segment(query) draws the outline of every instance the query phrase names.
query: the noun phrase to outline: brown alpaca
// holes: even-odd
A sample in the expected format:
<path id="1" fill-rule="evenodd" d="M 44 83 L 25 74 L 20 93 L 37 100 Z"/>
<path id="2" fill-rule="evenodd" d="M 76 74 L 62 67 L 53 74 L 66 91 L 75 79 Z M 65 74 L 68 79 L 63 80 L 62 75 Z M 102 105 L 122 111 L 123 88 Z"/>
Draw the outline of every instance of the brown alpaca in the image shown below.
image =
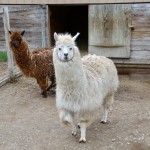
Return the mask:
<path id="1" fill-rule="evenodd" d="M 16 63 L 24 75 L 28 77 L 32 77 L 36 78 L 37 82 L 41 88 L 43 97 L 47 97 L 47 90 L 48 90 L 55 86 L 55 80 L 53 63 L 52 54 L 52 48 L 42 48 L 38 49 L 34 50 L 36 51 L 30 52 L 28 44 L 24 38 L 23 37 L 25 31 L 21 32 L 13 32 L 9 31 L 10 35 L 10 47 L 14 55 L 14 56 Z M 51 81 L 51 84 L 48 88 L 48 77 Z"/>

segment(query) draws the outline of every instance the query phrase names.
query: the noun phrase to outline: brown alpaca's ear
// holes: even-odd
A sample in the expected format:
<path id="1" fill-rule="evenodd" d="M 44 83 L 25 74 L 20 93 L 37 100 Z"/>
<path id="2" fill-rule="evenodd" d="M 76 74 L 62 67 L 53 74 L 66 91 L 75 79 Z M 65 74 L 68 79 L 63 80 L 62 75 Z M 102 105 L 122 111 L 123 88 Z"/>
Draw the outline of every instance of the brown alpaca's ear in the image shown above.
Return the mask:
<path id="1" fill-rule="evenodd" d="M 10 30 L 9 32 L 10 36 L 12 32 Z"/>
<path id="2" fill-rule="evenodd" d="M 21 32 L 22 37 L 23 36 L 25 32 L 25 30 Z"/>

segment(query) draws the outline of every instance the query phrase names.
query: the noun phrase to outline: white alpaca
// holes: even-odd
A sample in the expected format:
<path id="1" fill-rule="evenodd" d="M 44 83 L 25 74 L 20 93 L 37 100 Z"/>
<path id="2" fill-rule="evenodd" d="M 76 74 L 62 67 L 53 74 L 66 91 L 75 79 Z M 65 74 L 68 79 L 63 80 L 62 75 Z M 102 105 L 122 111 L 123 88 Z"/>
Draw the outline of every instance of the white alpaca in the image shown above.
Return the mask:
<path id="1" fill-rule="evenodd" d="M 56 104 L 59 111 L 59 116 L 62 122 L 68 125 L 72 125 L 72 135 L 76 136 L 77 132 L 77 125 L 75 124 L 74 117 L 75 114 L 78 114 L 79 118 L 80 125 L 81 135 L 79 142 L 86 142 L 86 127 L 90 125 L 92 121 L 95 112 L 102 104 L 103 108 L 103 116 L 101 122 L 106 124 L 107 120 L 108 111 L 113 102 L 114 93 L 117 89 L 119 81 L 118 82 L 118 77 L 116 68 L 113 62 L 109 59 L 103 56 L 89 55 L 86 56 L 81 59 L 79 51 L 76 45 L 75 46 L 75 41 L 79 34 L 78 32 L 73 38 L 69 34 L 61 35 L 57 35 L 57 33 L 54 33 L 55 45 L 53 56 L 53 61 L 55 70 L 57 87 L 56 92 Z"/>

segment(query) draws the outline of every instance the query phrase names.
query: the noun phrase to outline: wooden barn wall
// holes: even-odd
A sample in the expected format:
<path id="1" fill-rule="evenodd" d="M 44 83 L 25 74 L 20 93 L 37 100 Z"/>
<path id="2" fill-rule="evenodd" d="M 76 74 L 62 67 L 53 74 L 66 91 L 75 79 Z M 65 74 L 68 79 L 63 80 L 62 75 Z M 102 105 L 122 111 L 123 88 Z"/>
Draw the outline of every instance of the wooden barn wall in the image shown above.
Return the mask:
<path id="1" fill-rule="evenodd" d="M 17 30 L 19 31 L 26 30 L 26 32 L 25 36 L 30 45 L 31 49 L 32 48 L 42 47 L 42 37 L 43 33 L 41 32 L 44 32 L 46 36 L 45 38 L 49 37 L 47 36 L 48 34 L 46 30 L 47 26 L 46 21 L 46 8 L 42 8 L 42 6 L 40 5 L 21 5 L 23 6 L 16 5 L 18 6 L 11 5 L 10 7 L 9 5 L 10 15 L 10 20 L 11 30 Z M 140 4 L 132 4 L 132 23 L 134 27 L 134 30 L 132 31 L 131 42 L 131 58 L 129 59 L 116 59 L 115 62 L 122 63 L 129 63 L 134 64 L 132 63 L 150 64 L 150 3 L 142 3 Z M 0 11 L 0 49 L 4 49 L 5 45 L 4 32 L 2 14 Z M 45 31 L 42 30 L 44 26 L 46 26 Z"/>
<path id="2" fill-rule="evenodd" d="M 150 61 L 150 3 L 146 3 L 148 4 L 136 4 L 132 5 L 132 23 L 134 27 L 135 30 L 132 31 L 131 42 L 131 58 L 136 59 L 148 59 L 149 63 Z"/>
<path id="3" fill-rule="evenodd" d="M 10 23 L 10 29 L 13 31 L 21 31 L 25 30 L 25 37 L 28 42 L 31 49 L 34 49 L 38 47 L 42 47 L 42 37 L 44 34 L 45 39 L 43 40 L 47 41 L 45 34 L 46 34 L 46 9 L 39 5 L 11 5 L 9 6 L 8 7 L 9 11 Z M 0 49 L 5 49 L 4 28 L 3 25 L 3 21 L 2 10 L 0 13 Z M 0 5 L 1 11 L 3 6 L 1 5 L 1 7 Z M 47 46 L 47 43 L 46 44 Z"/>

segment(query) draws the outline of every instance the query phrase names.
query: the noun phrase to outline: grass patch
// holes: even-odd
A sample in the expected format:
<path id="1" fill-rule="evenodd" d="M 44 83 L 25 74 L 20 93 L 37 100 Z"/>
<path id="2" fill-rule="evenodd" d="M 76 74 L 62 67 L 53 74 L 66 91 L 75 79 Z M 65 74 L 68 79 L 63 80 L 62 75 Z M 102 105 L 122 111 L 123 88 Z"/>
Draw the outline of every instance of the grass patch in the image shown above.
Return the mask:
<path id="1" fill-rule="evenodd" d="M 0 61 L 5 62 L 7 61 L 7 52 L 1 52 L 0 50 Z"/>

